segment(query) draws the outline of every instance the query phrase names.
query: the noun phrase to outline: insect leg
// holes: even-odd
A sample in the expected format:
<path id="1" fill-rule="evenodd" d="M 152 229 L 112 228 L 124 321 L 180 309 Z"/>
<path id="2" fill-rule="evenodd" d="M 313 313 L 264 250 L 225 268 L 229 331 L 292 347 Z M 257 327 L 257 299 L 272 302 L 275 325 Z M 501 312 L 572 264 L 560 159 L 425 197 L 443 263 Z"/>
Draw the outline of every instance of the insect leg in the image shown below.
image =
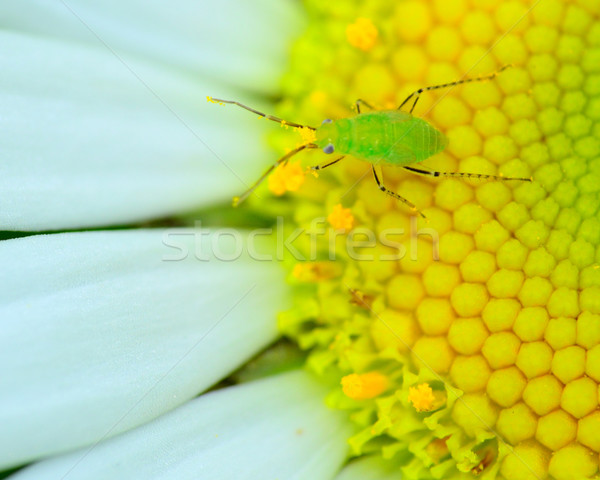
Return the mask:
<path id="1" fill-rule="evenodd" d="M 379 189 L 383 192 L 399 200 L 410 208 L 418 213 L 421 217 L 426 218 L 426 216 L 419 210 L 417 208 L 413 203 L 396 193 L 386 188 L 380 180 L 376 172 L 375 166 L 372 164 L 372 169 L 374 177 Z"/>
<path id="2" fill-rule="evenodd" d="M 511 66 L 512 65 L 505 65 L 495 72 L 490 75 L 464 79 L 449 83 L 426 87 L 418 90 L 412 93 L 402 102 L 398 108 L 399 111 L 411 98 L 415 97 L 412 105 L 410 111 L 411 114 L 415 107 L 421 93 L 431 90 L 450 87 L 466 83 L 483 81 L 490 80 L 494 78 L 499 74 Z"/>
<path id="3" fill-rule="evenodd" d="M 514 180 L 519 181 L 532 182 L 532 178 L 512 177 L 507 177 L 495 175 L 461 172 L 444 172 L 424 170 L 408 166 L 404 166 L 403 168 L 414 173 L 422 175 L 438 177 L 454 177 L 469 178 L 488 179 L 506 181 L 510 181 Z"/>
<path id="4" fill-rule="evenodd" d="M 307 128 L 311 130 L 317 130 L 313 127 L 299 124 L 293 122 L 289 122 L 278 117 L 271 115 L 266 114 L 256 110 L 239 102 L 213 98 L 207 97 L 210 102 L 217 103 L 233 104 L 238 106 L 259 116 L 275 122 L 293 127 L 302 128 Z"/>
<path id="5" fill-rule="evenodd" d="M 357 112 L 359 114 L 361 113 L 360 109 L 360 105 L 363 104 L 369 108 L 373 110 L 374 110 L 374 107 L 372 105 L 361 99 L 357 99 L 355 103 Z"/>
<path id="6" fill-rule="evenodd" d="M 324 164 L 312 166 L 311 165 L 310 170 L 317 171 L 321 170 L 337 163 L 342 160 L 345 156 L 340 156 L 340 157 L 330 162 Z"/>
<path id="7" fill-rule="evenodd" d="M 236 207 L 246 199 L 267 177 L 272 171 L 280 165 L 285 163 L 293 156 L 299 152 L 305 149 L 310 148 L 317 148 L 317 146 L 313 144 L 306 144 L 298 147 L 289 152 L 280 158 L 264 172 L 258 180 L 247 190 L 243 194 L 238 197 L 233 197 L 233 206 Z"/>

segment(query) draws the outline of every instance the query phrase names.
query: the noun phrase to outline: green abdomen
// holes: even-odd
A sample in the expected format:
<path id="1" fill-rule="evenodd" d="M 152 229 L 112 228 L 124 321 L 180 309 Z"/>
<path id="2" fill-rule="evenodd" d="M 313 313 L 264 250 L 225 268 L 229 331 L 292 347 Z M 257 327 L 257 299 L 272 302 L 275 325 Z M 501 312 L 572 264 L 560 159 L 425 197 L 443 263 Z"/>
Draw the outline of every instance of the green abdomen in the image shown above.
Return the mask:
<path id="1" fill-rule="evenodd" d="M 346 120 L 348 122 L 343 129 L 347 135 L 347 152 L 343 152 L 372 163 L 379 162 L 397 165 L 406 165 L 422 161 L 443 150 L 447 144 L 447 138 L 441 132 L 425 121 L 404 112 L 396 111 L 381 111 L 365 113 Z"/>

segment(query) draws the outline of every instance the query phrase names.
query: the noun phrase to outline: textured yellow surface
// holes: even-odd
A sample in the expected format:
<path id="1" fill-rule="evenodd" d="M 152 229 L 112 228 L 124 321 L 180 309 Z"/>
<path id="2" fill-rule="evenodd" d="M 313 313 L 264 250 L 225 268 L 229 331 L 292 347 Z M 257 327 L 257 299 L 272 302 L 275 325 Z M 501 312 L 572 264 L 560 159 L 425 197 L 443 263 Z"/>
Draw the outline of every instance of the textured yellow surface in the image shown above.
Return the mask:
<path id="1" fill-rule="evenodd" d="M 440 128 L 450 138 L 447 150 L 422 164 L 431 169 L 533 177 L 533 183 L 468 181 L 417 176 L 400 169 L 383 168 L 384 185 L 415 203 L 430 220 L 411 219 L 411 211 L 379 192 L 367 165 L 348 158 L 306 182 L 292 197 L 296 222 L 303 228 L 318 216 L 338 219 L 343 207 L 351 212 L 354 227 L 370 229 L 377 234 L 401 227 L 404 231 L 388 238 L 403 247 L 403 259 L 385 260 L 379 255 L 399 252 L 389 243 L 369 249 L 372 260 L 358 260 L 342 250 L 335 261 L 343 267 L 338 276 L 298 288 L 299 299 L 317 307 L 310 314 L 282 313 L 282 330 L 312 352 L 308 363 L 314 370 L 340 376 L 363 374 L 376 368 L 390 380 L 390 389 L 375 399 L 349 401 L 340 391 L 332 393 L 331 405 L 351 410 L 360 432 L 350 440 L 354 455 L 375 451 L 396 462 L 404 478 L 569 479 L 597 478 L 600 449 L 599 385 L 600 381 L 600 3 L 596 0 L 432 0 L 320 2 L 306 1 L 312 20 L 293 50 L 291 71 L 284 81 L 285 98 L 278 113 L 288 119 L 318 126 L 323 118 L 351 116 L 353 102 L 360 97 L 378 108 L 396 108 L 408 94 L 421 87 L 492 73 L 508 63 L 513 65 L 494 80 L 423 93 L 414 113 Z M 425 383 L 445 402 L 432 411 L 417 412 L 409 399 L 409 390 Z M 311 151 L 304 161 L 307 166 L 323 162 L 324 155 Z M 368 301 L 351 303 L 350 289 L 361 292 Z M 318 241 L 323 256 L 328 252 L 329 238 Z"/>

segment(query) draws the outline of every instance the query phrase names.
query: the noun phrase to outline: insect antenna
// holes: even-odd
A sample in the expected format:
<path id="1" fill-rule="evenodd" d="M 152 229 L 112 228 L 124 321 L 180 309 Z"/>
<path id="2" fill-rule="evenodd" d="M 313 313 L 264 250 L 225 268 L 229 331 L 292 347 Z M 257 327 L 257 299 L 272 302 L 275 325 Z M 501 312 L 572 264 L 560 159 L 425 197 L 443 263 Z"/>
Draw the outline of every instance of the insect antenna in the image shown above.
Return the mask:
<path id="1" fill-rule="evenodd" d="M 209 102 L 216 103 L 230 104 L 238 106 L 259 116 L 275 122 L 297 128 L 307 128 L 314 131 L 317 129 L 311 126 L 303 125 L 292 122 L 287 121 L 275 116 L 266 114 L 256 110 L 250 107 L 239 102 L 235 101 L 226 100 L 213 98 L 209 96 L 207 99 Z"/>
<path id="2" fill-rule="evenodd" d="M 241 203 L 248 198 L 248 197 L 268 176 L 272 171 L 280 165 L 286 163 L 293 156 L 305 149 L 317 148 L 317 145 L 309 143 L 300 146 L 292 150 L 280 158 L 264 172 L 254 184 L 247 190 L 241 195 L 233 198 L 233 206 L 236 207 Z"/>

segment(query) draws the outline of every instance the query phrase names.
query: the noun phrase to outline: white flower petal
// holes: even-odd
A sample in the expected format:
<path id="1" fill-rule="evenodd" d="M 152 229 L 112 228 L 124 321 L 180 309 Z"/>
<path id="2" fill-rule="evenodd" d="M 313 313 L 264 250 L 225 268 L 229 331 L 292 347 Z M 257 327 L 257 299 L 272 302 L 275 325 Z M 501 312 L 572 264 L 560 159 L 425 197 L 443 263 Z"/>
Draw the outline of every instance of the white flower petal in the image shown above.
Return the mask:
<path id="1" fill-rule="evenodd" d="M 0 30 L 1 57 L 0 98 L 3 160 L 0 165 L 0 230 L 53 230 L 128 223 L 170 214 L 229 199 L 245 190 L 275 158 L 263 144 L 262 132 L 277 127 L 235 107 L 226 108 L 206 103 L 206 95 L 238 99 L 259 107 L 257 102 L 188 70 L 157 62 L 168 54 L 169 50 L 158 58 L 113 50 L 93 37 L 86 42 L 77 42 L 67 37 L 35 35 L 18 30 Z M 100 23 L 109 35 L 114 24 L 121 44 L 130 39 L 140 45 L 153 32 L 149 25 L 145 33 L 128 30 L 128 20 L 134 13 L 121 3 L 125 17 L 109 16 Z M 176 39 L 170 48 L 183 44 L 186 37 L 181 38 L 171 4 L 153 2 L 153 7 L 140 16 L 153 25 L 162 22 L 161 12 L 173 22 L 166 22 Z M 42 2 L 46 10 L 68 16 L 58 23 L 57 31 L 70 21 L 76 23 L 75 29 L 87 38 L 92 35 L 64 8 L 63 2 Z M 162 30 L 148 49 L 164 40 L 168 33 Z M 218 54 L 221 38 L 215 38 L 209 48 Z M 220 61 L 225 65 L 237 60 L 224 53 Z M 236 35 L 254 36 L 253 32 L 238 28 Z M 246 11 L 241 7 L 230 14 L 236 18 Z M 36 16 L 47 25 L 51 24 L 45 16 Z M 249 63 L 262 55 L 246 56 Z M 8 10 L 29 8 L 4 5 Z M 270 18 L 273 26 L 282 23 L 276 18 Z M 200 50 L 196 65 L 204 61 Z M 100 12 L 103 3 L 91 8 Z M 214 60 L 210 60 L 207 69 L 213 69 Z M 144 5 L 136 2 L 142 12 Z"/>
<path id="2" fill-rule="evenodd" d="M 101 2 L 91 2 L 83 0 L 29 0 L 27 4 L 4 2 L 0 4 L 0 28 L 53 37 L 95 47 L 103 42 L 124 58 L 135 56 L 169 67 L 183 70 L 195 75 L 212 78 L 243 89 L 271 94 L 278 89 L 281 70 L 285 63 L 290 41 L 299 32 L 303 19 L 300 4 L 291 0 L 254 0 L 250 2 L 243 0 L 173 0 L 167 3 L 161 0 L 105 0 Z"/>
<path id="3" fill-rule="evenodd" d="M 197 260 L 210 251 L 216 235 L 193 236 L 190 231 L 178 231 L 164 240 L 162 231 L 102 232 L 38 236 L 1 242 L 0 313 L 0 468 L 87 445 L 144 423 L 183 403 L 225 376 L 276 337 L 275 314 L 288 305 L 283 270 L 273 262 L 257 262 L 243 257 L 236 261 Z M 188 258 L 180 261 L 166 261 L 181 255 L 181 248 L 189 250 Z M 212 250 L 236 253 L 221 242 Z"/>
<path id="4" fill-rule="evenodd" d="M 376 455 L 363 457 L 353 461 L 346 466 L 335 478 L 335 480 L 402 480 L 402 475 L 398 467 Z"/>
<path id="5" fill-rule="evenodd" d="M 328 409 L 322 400 L 326 391 L 304 372 L 294 372 L 206 394 L 151 423 L 90 448 L 39 463 L 16 474 L 15 479 L 63 478 L 92 480 L 97 479 L 212 479 L 243 479 L 320 480 L 331 479 L 345 458 L 347 447 L 346 437 L 351 434 L 350 424 L 342 413 Z"/>

